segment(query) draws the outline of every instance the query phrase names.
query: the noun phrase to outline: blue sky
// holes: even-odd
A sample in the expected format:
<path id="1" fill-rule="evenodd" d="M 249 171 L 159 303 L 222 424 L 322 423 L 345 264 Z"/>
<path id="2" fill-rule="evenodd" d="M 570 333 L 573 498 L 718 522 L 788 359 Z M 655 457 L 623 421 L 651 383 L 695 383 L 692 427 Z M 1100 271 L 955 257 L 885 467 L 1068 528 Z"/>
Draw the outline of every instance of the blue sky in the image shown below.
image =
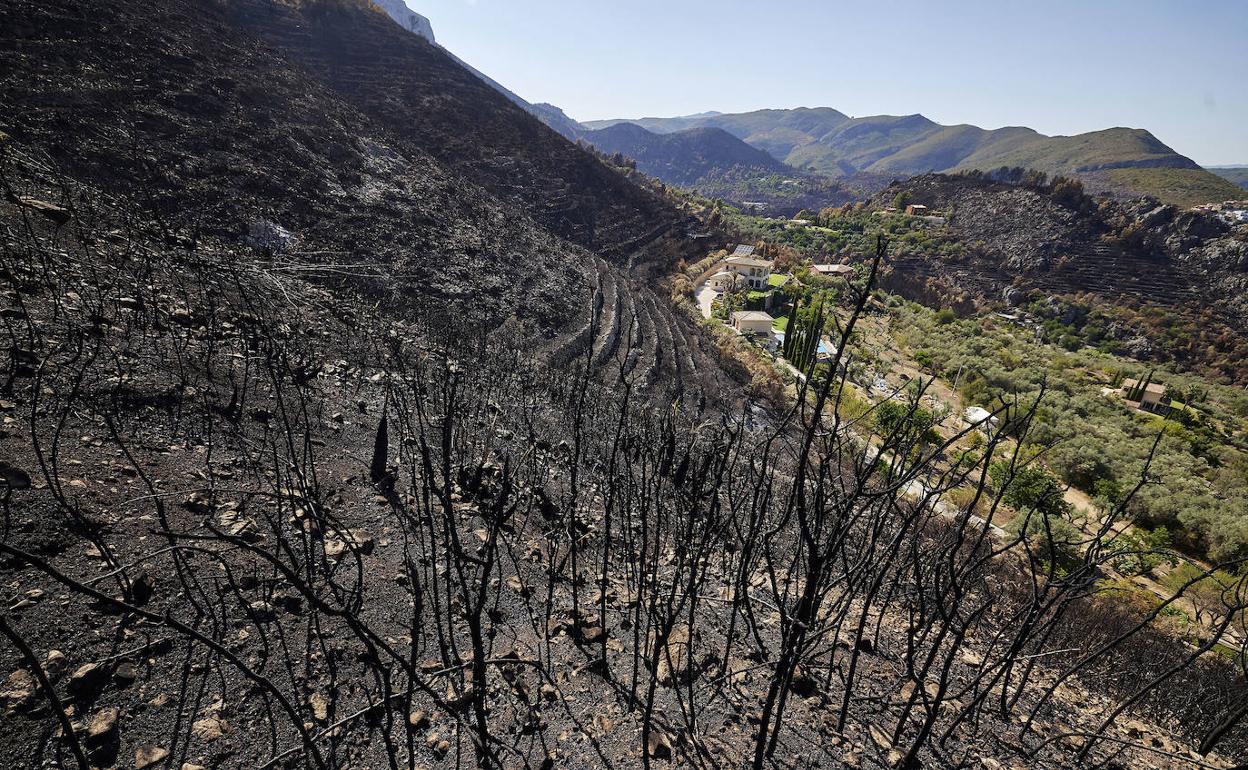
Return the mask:
<path id="1" fill-rule="evenodd" d="M 681 115 L 710 110 L 735 112 L 768 107 L 831 106 L 851 115 L 921 113 L 943 124 L 970 123 L 989 128 L 1022 124 L 1049 134 L 1070 134 L 1116 126 L 1147 128 L 1178 151 L 1206 164 L 1248 164 L 1248 3 L 1243 0 L 995 0 L 900 1 L 775 0 L 406 0 L 409 6 L 430 18 L 439 42 L 526 99 L 554 103 L 577 119 Z"/>

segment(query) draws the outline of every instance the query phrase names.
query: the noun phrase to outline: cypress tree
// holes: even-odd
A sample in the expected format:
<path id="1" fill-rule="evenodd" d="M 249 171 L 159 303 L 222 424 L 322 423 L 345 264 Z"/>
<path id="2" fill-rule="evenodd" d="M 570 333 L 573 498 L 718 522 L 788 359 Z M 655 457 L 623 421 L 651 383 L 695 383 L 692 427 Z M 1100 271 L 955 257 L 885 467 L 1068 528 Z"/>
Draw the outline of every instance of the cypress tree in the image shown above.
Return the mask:
<path id="1" fill-rule="evenodd" d="M 807 329 L 807 337 L 803 340 L 804 346 L 802 357 L 802 371 L 810 368 L 815 359 L 820 341 L 824 317 L 824 310 L 822 301 L 818 307 L 815 315 Z"/>
<path id="2" fill-rule="evenodd" d="M 784 345 L 782 352 L 783 357 L 791 361 L 794 347 L 793 341 L 798 332 L 799 318 L 802 296 L 798 295 L 789 313 L 788 320 L 786 327 Z"/>

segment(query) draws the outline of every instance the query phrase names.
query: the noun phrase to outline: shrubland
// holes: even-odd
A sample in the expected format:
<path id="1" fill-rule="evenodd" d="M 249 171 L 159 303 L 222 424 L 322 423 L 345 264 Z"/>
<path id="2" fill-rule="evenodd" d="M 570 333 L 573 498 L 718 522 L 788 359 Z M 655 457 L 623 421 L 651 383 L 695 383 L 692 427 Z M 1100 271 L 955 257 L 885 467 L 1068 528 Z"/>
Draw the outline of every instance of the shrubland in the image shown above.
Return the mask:
<path id="1" fill-rule="evenodd" d="M 1094 497 L 1108 511 L 1152 459 L 1148 482 L 1131 498 L 1126 511 L 1133 521 L 1147 529 L 1163 527 L 1192 552 L 1220 558 L 1248 555 L 1248 421 L 1244 416 L 1242 391 L 1179 373 L 1155 370 L 1154 381 L 1167 385 L 1168 396 L 1183 404 L 1167 417 L 1140 412 L 1125 404 L 1117 387 L 1125 375 L 1144 379 L 1152 368 L 1088 348 L 1069 351 L 1036 341 L 1033 331 L 988 317 L 951 321 L 926 308 L 908 303 L 894 309 L 891 322 L 897 337 L 930 372 L 953 384 L 964 403 L 989 406 L 1013 394 L 1046 394 L 1026 446 L 1064 481 Z"/>

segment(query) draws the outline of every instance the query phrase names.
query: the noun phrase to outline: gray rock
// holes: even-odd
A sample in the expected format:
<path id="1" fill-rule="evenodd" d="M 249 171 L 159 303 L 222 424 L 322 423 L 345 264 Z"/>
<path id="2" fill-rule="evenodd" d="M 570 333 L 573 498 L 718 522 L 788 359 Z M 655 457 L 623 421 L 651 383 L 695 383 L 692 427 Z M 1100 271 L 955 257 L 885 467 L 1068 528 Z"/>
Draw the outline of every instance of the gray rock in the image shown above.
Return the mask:
<path id="1" fill-rule="evenodd" d="M 413 11 L 401 0 L 373 0 L 381 8 L 397 23 L 405 29 L 425 39 L 434 44 L 437 42 L 429 19 L 422 15 Z"/>

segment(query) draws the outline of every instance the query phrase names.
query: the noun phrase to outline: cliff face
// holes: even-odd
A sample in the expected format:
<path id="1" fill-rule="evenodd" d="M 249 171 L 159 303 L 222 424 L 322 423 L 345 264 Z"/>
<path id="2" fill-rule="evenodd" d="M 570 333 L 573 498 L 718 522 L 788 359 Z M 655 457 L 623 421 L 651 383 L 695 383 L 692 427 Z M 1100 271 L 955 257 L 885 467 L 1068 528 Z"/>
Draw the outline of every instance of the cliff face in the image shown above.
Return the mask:
<path id="1" fill-rule="evenodd" d="M 432 26 L 428 18 L 411 10 L 402 0 L 374 0 L 375 4 L 381 8 L 403 28 L 435 44 L 437 43 Z"/>

